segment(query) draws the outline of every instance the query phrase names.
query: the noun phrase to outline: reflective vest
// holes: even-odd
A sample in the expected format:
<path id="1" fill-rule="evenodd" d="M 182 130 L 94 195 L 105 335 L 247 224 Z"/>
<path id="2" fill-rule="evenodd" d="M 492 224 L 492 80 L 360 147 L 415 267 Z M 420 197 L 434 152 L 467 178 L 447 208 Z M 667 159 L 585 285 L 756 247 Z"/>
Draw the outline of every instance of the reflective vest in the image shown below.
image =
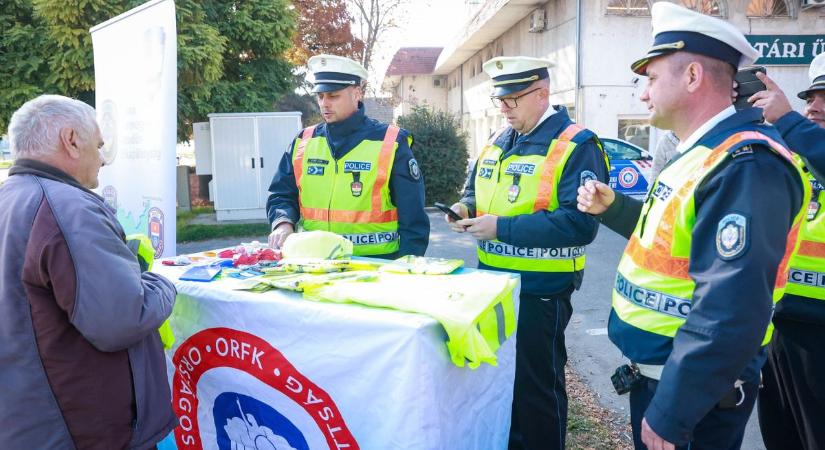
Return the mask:
<path id="1" fill-rule="evenodd" d="M 807 209 L 806 218 L 800 230 L 800 243 L 798 253 L 790 260 L 790 271 L 786 293 L 818 300 L 825 300 L 825 215 L 821 210 L 825 200 L 825 191 L 822 184 L 809 173 L 808 177 L 812 190 L 812 196 Z"/>
<path id="2" fill-rule="evenodd" d="M 695 147 L 661 172 L 648 196 L 639 220 L 620 261 L 612 295 L 612 306 L 616 317 L 626 325 L 664 337 L 667 344 L 658 348 L 669 347 L 679 328 L 684 324 L 692 305 L 695 284 L 688 272 L 693 228 L 696 222 L 694 196 L 695 192 L 707 175 L 731 156 L 730 151 L 746 144 L 764 144 L 788 160 L 798 172 L 801 180 L 806 180 L 800 167 L 794 163 L 792 153 L 765 135 L 755 131 L 744 131 L 732 135 L 714 149 L 702 146 Z M 772 301 L 777 302 L 785 290 L 788 272 L 788 262 L 798 247 L 798 234 L 805 210 L 800 208 L 788 233 L 784 255 L 778 268 Z M 638 348 L 621 348 L 622 352 L 634 361 L 648 363 L 650 355 L 640 355 Z M 769 325 L 762 343 L 766 345 L 770 341 L 773 326 Z M 805 202 L 810 198 L 810 186 L 802 182 Z M 619 337 L 618 342 L 626 342 Z"/>
<path id="3" fill-rule="evenodd" d="M 334 159 L 325 136 L 313 137 L 315 126 L 305 129 L 293 152 L 294 173 L 298 190 L 301 218 L 298 225 L 301 229 L 331 231 L 342 235 L 354 243 L 354 255 L 381 255 L 397 252 L 399 248 L 398 219 L 397 209 L 390 200 L 389 181 L 397 147 L 396 140 L 399 131 L 398 127 L 390 125 L 385 134 L 383 142 L 364 140 L 340 159 Z"/>
<path id="4" fill-rule="evenodd" d="M 571 124 L 557 138 L 552 140 L 545 155 L 510 155 L 502 159 L 503 150 L 494 143 L 505 129 L 499 130 L 482 150 L 476 164 L 475 188 L 477 215 L 492 214 L 499 216 L 513 216 L 532 213 L 543 210 L 553 211 L 559 207 L 557 187 L 567 161 L 577 145 L 576 137 L 582 138 L 588 136 L 589 132 L 579 125 Z M 522 271 L 545 272 L 575 272 L 585 267 L 585 247 L 535 248 L 519 247 L 496 240 L 479 240 L 477 250 L 479 261 L 488 266 Z M 606 167 L 609 173 L 609 162 L 604 155 Z"/>
<path id="5" fill-rule="evenodd" d="M 142 272 L 150 271 L 153 265 L 155 252 L 149 237 L 143 234 L 131 234 L 126 237 L 126 244 L 132 252 L 136 256 Z M 174 344 L 175 338 L 168 318 L 158 330 L 160 337 L 165 349 L 170 349 Z"/>
<path id="6" fill-rule="evenodd" d="M 408 275 L 385 273 L 367 281 L 362 278 L 347 278 L 304 287 L 304 297 L 316 300 L 344 303 L 357 303 L 370 306 L 424 314 L 436 320 L 444 327 L 448 338 L 447 347 L 452 362 L 460 368 L 467 364 L 474 369 L 482 363 L 497 365 L 496 351 L 516 329 L 517 318 L 513 296 L 513 291 L 518 284 L 517 279 L 509 275 L 478 271 L 457 275 Z M 421 292 L 428 292 L 423 298 Z M 353 276 L 359 272 L 350 272 Z"/>

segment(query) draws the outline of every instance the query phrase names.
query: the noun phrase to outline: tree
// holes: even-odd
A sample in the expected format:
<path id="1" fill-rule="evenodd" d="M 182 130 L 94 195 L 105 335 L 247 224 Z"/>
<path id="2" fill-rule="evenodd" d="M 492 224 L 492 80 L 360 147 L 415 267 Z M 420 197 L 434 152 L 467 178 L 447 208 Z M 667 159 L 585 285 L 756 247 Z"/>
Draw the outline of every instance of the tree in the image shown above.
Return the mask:
<path id="1" fill-rule="evenodd" d="M 297 66 L 304 65 L 309 57 L 316 54 L 332 54 L 356 59 L 360 59 L 364 46 L 364 41 L 353 36 L 351 27 L 353 18 L 348 10 L 345 0 L 292 0 L 298 14 L 298 22 L 292 48 L 287 53 L 288 60 Z"/>
<path id="2" fill-rule="evenodd" d="M 283 55 L 291 45 L 295 24 L 295 12 L 287 0 L 176 0 L 178 42 L 178 138 L 184 141 L 191 133 L 191 123 L 205 119 L 210 112 L 268 111 L 277 99 L 293 87 L 292 67 Z M 78 98 L 94 105 L 93 53 L 89 28 L 143 3 L 146 0 L 0 0 L 0 29 L 4 30 L 0 39 L 0 133 L 4 132 L 12 112 L 27 100 L 41 93 L 55 93 Z"/>
<path id="3" fill-rule="evenodd" d="M 408 0 L 347 0 L 358 13 L 356 16 L 356 21 L 360 29 L 360 36 L 364 43 L 364 47 L 359 60 L 368 71 L 371 66 L 373 56 L 382 36 L 388 30 L 397 27 L 395 16 L 404 12 L 401 10 Z"/>
<path id="4" fill-rule="evenodd" d="M 398 125 L 410 131 L 414 138 L 413 153 L 425 178 L 425 197 L 428 203 L 438 201 L 448 204 L 455 202 L 459 197 L 460 190 L 466 179 L 467 164 L 469 157 L 466 134 L 462 132 L 457 117 L 443 111 L 433 111 L 426 107 L 414 107 L 412 112 L 397 119 Z"/>

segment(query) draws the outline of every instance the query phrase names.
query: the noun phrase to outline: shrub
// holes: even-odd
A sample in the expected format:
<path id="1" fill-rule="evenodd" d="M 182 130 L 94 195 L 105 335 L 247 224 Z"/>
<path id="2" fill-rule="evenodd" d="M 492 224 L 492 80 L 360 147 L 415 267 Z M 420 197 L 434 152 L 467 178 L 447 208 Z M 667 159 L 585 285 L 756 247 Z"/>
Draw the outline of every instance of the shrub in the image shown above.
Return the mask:
<path id="1" fill-rule="evenodd" d="M 414 138 L 413 153 L 418 162 L 425 181 L 426 205 L 439 201 L 449 205 L 458 200 L 467 175 L 467 165 L 469 156 L 467 146 L 467 136 L 461 129 L 457 117 L 442 111 L 433 111 L 425 107 L 414 107 L 412 112 L 397 119 L 398 125 L 412 133 Z"/>

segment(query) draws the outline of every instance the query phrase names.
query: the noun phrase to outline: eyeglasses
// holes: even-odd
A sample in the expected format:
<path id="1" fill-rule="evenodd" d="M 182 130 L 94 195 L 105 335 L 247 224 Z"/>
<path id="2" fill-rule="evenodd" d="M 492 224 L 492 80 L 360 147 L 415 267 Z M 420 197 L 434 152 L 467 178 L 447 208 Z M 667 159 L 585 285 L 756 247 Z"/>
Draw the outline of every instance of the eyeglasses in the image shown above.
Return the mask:
<path id="1" fill-rule="evenodd" d="M 491 101 L 496 108 L 501 108 L 502 104 L 506 106 L 511 109 L 518 107 L 518 99 L 519 99 L 539 90 L 543 88 L 538 87 L 525 93 L 515 97 L 504 98 L 498 97 L 491 97 Z"/>

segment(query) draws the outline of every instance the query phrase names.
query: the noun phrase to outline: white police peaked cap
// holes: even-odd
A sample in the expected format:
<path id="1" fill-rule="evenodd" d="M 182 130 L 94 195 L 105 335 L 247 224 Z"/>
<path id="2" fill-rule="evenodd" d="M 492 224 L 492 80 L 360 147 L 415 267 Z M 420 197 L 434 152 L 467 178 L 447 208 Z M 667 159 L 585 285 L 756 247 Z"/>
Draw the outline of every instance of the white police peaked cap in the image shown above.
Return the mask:
<path id="1" fill-rule="evenodd" d="M 810 66 L 809 71 L 809 75 L 812 84 L 809 88 L 798 93 L 798 98 L 805 100 L 811 92 L 825 90 L 825 53 L 821 53 L 815 57 Z"/>
<path id="2" fill-rule="evenodd" d="M 550 61 L 543 59 L 521 56 L 516 56 L 512 57 L 496 57 L 487 61 L 483 65 L 483 70 L 492 78 L 493 84 L 493 90 L 492 97 L 499 97 L 517 92 L 526 88 L 537 80 L 549 78 L 549 73 L 548 68 L 553 66 Z"/>
<path id="3" fill-rule="evenodd" d="M 669 2 L 656 2 L 651 8 L 652 33 L 655 41 L 646 55 L 632 64 L 631 69 L 637 74 L 646 75 L 646 66 L 653 58 L 678 51 L 685 51 L 710 57 L 729 63 L 735 68 L 751 65 L 760 55 L 746 39 L 742 32 L 726 21 L 696 12 Z"/>
<path id="4" fill-rule="evenodd" d="M 316 93 L 336 91 L 351 86 L 359 86 L 368 76 L 367 70 L 359 63 L 351 59 L 339 56 L 322 54 L 311 57 L 307 62 L 307 66 L 314 76 L 314 85 L 313 92 Z"/>

